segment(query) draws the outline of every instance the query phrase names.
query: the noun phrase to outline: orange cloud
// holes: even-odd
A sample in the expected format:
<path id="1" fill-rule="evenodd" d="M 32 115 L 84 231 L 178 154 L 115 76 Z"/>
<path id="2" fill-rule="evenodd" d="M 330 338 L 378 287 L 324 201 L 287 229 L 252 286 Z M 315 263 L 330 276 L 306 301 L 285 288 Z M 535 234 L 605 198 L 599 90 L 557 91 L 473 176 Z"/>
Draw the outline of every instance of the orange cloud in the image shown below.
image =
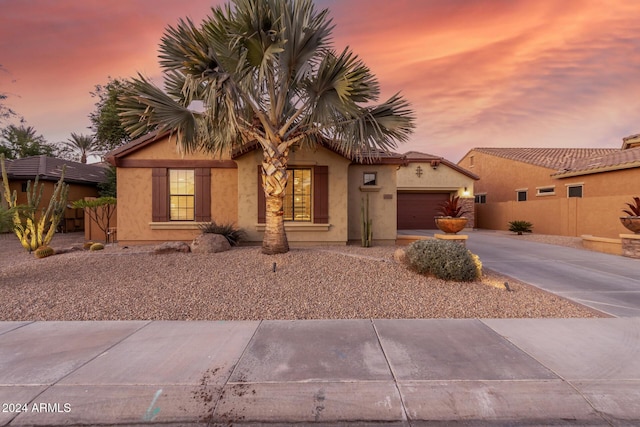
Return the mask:
<path id="1" fill-rule="evenodd" d="M 594 145 L 619 146 L 620 137 L 639 132 L 636 124 L 640 109 L 640 82 L 636 76 L 640 65 L 640 28 L 635 20 L 640 14 L 640 2 L 621 0 L 397 0 L 316 0 L 317 8 L 328 7 L 335 24 L 334 39 L 337 50 L 349 45 L 379 77 L 383 99 L 400 90 L 411 102 L 418 117 L 415 135 L 400 151 L 420 150 L 457 159 L 474 146 L 587 146 Z M 139 71 L 152 77 L 158 73 L 157 47 L 165 27 L 188 15 L 199 23 L 218 0 L 139 0 L 135 1 L 73 0 L 3 0 L 3 13 L 0 17 L 0 63 L 9 73 L 0 73 L 0 91 L 12 94 L 9 104 L 50 140 L 66 139 L 72 132 L 84 132 L 95 101 L 89 94 L 96 84 L 106 83 L 108 76 L 129 77 Z"/>

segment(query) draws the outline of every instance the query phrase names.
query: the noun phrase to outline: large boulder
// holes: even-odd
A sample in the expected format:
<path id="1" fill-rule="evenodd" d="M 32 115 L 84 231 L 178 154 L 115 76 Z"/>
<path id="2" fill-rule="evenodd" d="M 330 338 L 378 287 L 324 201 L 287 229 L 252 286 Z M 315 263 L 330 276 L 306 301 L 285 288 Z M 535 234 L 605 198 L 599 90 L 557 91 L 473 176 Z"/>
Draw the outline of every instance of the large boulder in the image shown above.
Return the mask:
<path id="1" fill-rule="evenodd" d="M 156 254 L 177 253 L 175 252 L 183 253 L 187 253 L 190 251 L 190 247 L 187 243 L 183 242 L 166 242 L 156 246 L 155 246 L 152 253 Z"/>
<path id="2" fill-rule="evenodd" d="M 191 251 L 194 253 L 200 253 L 207 254 L 221 252 L 230 250 L 231 246 L 228 241 L 223 235 L 211 233 L 205 233 L 198 236 L 191 244 Z"/>

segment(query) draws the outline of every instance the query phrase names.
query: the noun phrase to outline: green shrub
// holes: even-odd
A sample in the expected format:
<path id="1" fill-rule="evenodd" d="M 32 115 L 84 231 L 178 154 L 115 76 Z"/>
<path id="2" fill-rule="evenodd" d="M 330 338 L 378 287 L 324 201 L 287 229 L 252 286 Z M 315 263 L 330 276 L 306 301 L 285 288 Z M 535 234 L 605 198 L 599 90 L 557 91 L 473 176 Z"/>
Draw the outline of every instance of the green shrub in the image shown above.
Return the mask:
<path id="1" fill-rule="evenodd" d="M 204 223 L 199 226 L 202 233 L 206 233 L 217 234 L 223 235 L 227 240 L 231 246 L 237 246 L 246 236 L 244 231 L 235 227 L 231 224 L 218 224 L 212 221 L 213 222 Z"/>
<path id="2" fill-rule="evenodd" d="M 90 241 L 89 242 L 85 242 L 83 245 L 83 249 L 85 250 L 89 250 L 94 243 L 95 242 Z"/>
<path id="3" fill-rule="evenodd" d="M 519 235 L 523 235 L 521 234 L 525 232 L 527 233 L 531 233 L 532 232 L 531 228 L 533 227 L 533 224 L 529 222 L 521 220 L 515 220 L 517 221 L 513 221 L 509 222 L 509 231 L 514 232 L 515 232 Z"/>
<path id="4" fill-rule="evenodd" d="M 409 266 L 421 274 L 431 274 L 443 280 L 460 281 L 473 281 L 481 277 L 482 265 L 478 257 L 463 246 L 457 243 L 446 241 L 431 239 L 429 240 L 419 240 L 409 245 L 406 251 L 406 255 Z"/>
<path id="5" fill-rule="evenodd" d="M 101 243 L 94 243 L 90 246 L 89 250 L 91 251 L 95 251 L 102 250 L 104 249 L 104 245 Z"/>

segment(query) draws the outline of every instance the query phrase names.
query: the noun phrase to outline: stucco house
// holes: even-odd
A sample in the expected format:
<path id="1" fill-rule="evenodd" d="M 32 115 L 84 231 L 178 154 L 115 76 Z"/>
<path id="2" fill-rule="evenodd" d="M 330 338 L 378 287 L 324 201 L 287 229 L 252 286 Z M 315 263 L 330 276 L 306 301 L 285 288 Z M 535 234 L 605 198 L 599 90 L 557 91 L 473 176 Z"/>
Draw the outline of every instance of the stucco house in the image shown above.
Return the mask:
<path id="1" fill-rule="evenodd" d="M 99 193 L 98 185 L 105 180 L 107 167 L 103 165 L 85 164 L 68 160 L 41 155 L 12 160 L 6 160 L 7 176 L 11 192 L 16 191 L 18 204 L 27 204 L 27 181 L 34 183 L 37 176 L 39 184 L 44 184 L 41 206 L 46 206 L 53 193 L 55 185 L 60 179 L 63 167 L 65 167 L 65 183 L 69 185 L 68 203 L 88 197 L 98 197 Z M 85 224 L 84 215 L 82 209 L 74 209 L 69 206 L 66 210 L 64 220 L 61 225 L 64 231 L 84 231 Z M 4 197 L 0 197 L 4 203 Z"/>
<path id="2" fill-rule="evenodd" d="M 191 241 L 199 232 L 198 224 L 213 220 L 219 223 L 232 223 L 246 232 L 248 243 L 261 243 L 265 226 L 265 199 L 261 184 L 260 171 L 262 152 L 255 143 L 213 159 L 208 153 L 181 153 L 175 136 L 165 133 L 151 133 L 108 153 L 107 160 L 117 168 L 118 196 L 118 242 L 122 245 L 153 243 L 163 241 Z M 472 202 L 475 175 L 444 159 L 421 153 L 402 154 L 385 152 L 369 163 L 350 158 L 328 144 L 311 149 L 293 148 L 288 165 L 291 174 L 285 201 L 285 227 L 290 245 L 341 244 L 360 240 L 361 206 L 368 197 L 374 242 L 381 244 L 394 244 L 399 228 L 416 228 L 411 216 L 403 216 L 406 208 L 417 212 L 422 205 L 425 216 L 429 216 L 434 204 L 451 194 L 458 194 Z"/>
<path id="3" fill-rule="evenodd" d="M 507 230 L 509 221 L 524 220 L 534 223 L 533 231 L 538 233 L 571 236 L 593 235 L 608 238 L 617 238 L 620 234 L 629 232 L 620 224 L 619 218 L 626 203 L 631 201 L 632 197 L 640 195 L 640 135 L 633 135 L 623 139 L 622 149 L 590 148 L 473 148 L 457 164 L 481 177 L 475 188 L 476 224 L 477 228 Z"/>

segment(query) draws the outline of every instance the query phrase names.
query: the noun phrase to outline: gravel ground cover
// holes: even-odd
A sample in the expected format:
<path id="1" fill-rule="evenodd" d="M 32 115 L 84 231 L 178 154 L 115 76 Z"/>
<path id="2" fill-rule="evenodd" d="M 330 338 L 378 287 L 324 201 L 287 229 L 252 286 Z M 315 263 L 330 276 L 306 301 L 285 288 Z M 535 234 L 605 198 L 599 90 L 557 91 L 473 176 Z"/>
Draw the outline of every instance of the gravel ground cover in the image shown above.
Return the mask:
<path id="1" fill-rule="evenodd" d="M 289 253 L 271 256 L 263 255 L 258 247 L 239 247 L 227 252 L 212 255 L 180 254 L 152 255 L 149 247 L 121 248 L 113 245 L 100 252 L 83 251 L 61 254 L 38 260 L 21 248 L 14 235 L 0 235 L 0 320 L 250 320 L 273 319 L 424 318 L 492 318 L 601 317 L 597 312 L 488 270 L 481 282 L 465 283 L 447 282 L 415 273 L 393 259 L 394 246 L 365 247 L 345 246 L 292 249 Z M 82 234 L 70 234 L 55 236 L 52 246 L 58 250 L 82 242 Z M 505 290 L 504 281 L 509 283 L 510 291 Z"/>

